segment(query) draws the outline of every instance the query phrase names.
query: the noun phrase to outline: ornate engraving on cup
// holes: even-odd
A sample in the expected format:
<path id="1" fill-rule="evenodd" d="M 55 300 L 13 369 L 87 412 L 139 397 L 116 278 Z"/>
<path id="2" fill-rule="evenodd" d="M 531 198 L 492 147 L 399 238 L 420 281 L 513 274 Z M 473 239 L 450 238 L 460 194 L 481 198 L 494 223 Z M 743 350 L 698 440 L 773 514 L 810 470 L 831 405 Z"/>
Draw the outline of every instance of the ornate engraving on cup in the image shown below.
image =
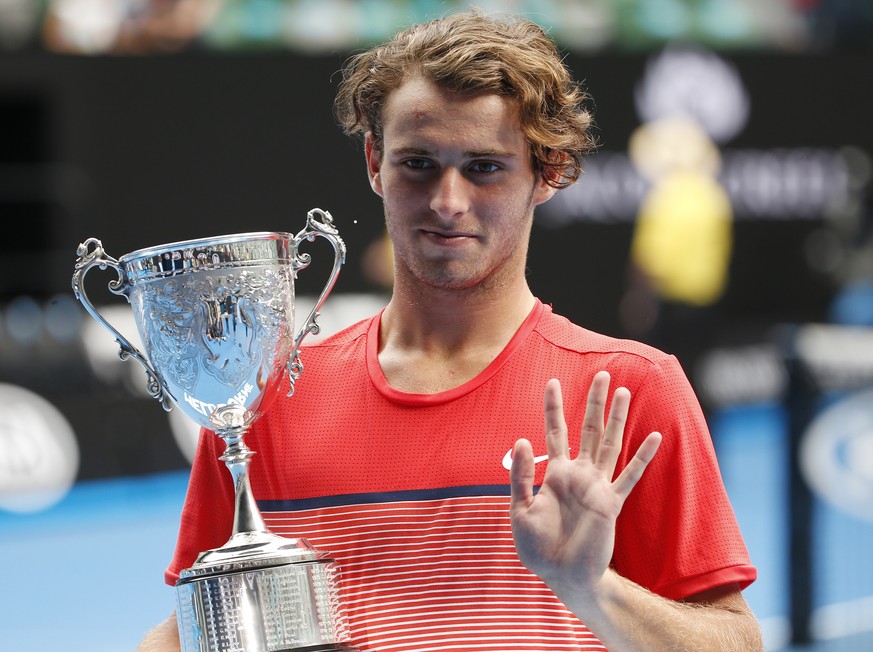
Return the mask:
<path id="1" fill-rule="evenodd" d="M 253 452 L 243 443 L 244 434 L 274 398 L 287 372 L 291 394 L 303 368 L 298 349 L 305 335 L 318 332 L 317 313 L 332 289 L 345 258 L 345 247 L 327 212 L 315 208 L 308 213 L 306 227 L 296 235 L 273 232 L 247 233 L 174 243 L 135 251 L 117 260 L 105 254 L 101 242 L 93 237 L 80 244 L 71 287 L 88 312 L 116 338 L 121 359 L 134 358 L 146 371 L 148 392 L 168 410 L 177 407 L 201 426 L 214 431 L 227 444 L 221 458 L 231 474 L 235 490 L 235 514 L 231 538 L 219 548 L 202 552 L 192 567 L 183 571 L 177 585 L 177 616 L 183 652 L 352 651 L 346 644 L 349 635 L 337 588 L 339 571 L 336 562 L 301 538 L 279 537 L 268 530 L 253 497 L 247 471 Z M 334 246 L 335 262 L 328 280 L 302 327 L 295 334 L 294 287 L 296 273 L 310 264 L 310 254 L 298 252 L 301 241 L 324 237 Z M 132 308 L 145 355 L 104 319 L 88 298 L 84 288 L 84 276 L 94 267 L 114 269 L 118 277 L 109 283 L 110 292 L 126 297 Z"/>
<path id="2" fill-rule="evenodd" d="M 294 339 L 289 326 L 294 321 L 292 269 L 287 265 L 276 264 L 248 270 L 202 270 L 198 273 L 163 279 L 160 283 L 149 284 L 147 292 L 135 287 L 131 293 L 131 306 L 136 313 L 144 348 L 174 401 L 197 422 L 206 421 L 211 429 L 216 430 L 232 424 L 245 427 L 253 421 L 265 396 L 270 394 L 269 383 L 281 379 L 282 370 L 288 362 Z"/>

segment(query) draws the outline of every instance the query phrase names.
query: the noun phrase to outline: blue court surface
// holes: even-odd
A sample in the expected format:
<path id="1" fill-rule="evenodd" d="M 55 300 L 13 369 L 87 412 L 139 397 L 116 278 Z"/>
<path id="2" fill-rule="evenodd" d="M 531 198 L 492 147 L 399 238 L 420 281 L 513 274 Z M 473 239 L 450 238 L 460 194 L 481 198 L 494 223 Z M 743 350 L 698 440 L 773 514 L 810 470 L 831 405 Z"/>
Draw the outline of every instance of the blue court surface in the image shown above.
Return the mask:
<path id="1" fill-rule="evenodd" d="M 134 650 L 145 631 L 167 617 L 174 608 L 174 590 L 163 583 L 162 573 L 170 558 L 177 532 L 179 514 L 186 490 L 188 472 L 137 478 L 112 479 L 77 484 L 63 500 L 44 512 L 20 515 L 0 514 L 0 559 L 4 559 L 4 590 L 0 612 L 0 648 L 11 651 L 48 652 L 118 652 Z"/>
<path id="2" fill-rule="evenodd" d="M 150 476 L 78 483 L 66 497 L 45 511 L 32 514 L 0 513 L 0 557 L 4 562 L 4 587 L 0 617 L 0 647 L 5 650 L 85 652 L 117 652 L 134 649 L 146 630 L 167 616 L 174 607 L 174 590 L 163 583 L 162 572 L 171 555 L 188 478 L 187 471 Z M 816 640 L 813 646 L 791 646 L 787 517 L 789 503 L 785 480 L 787 469 L 785 416 L 777 405 L 763 405 L 726 410 L 712 417 L 712 429 L 725 480 L 754 561 L 759 569 L 759 580 L 746 591 L 746 596 L 762 622 L 769 650 L 837 652 L 873 649 L 873 523 L 817 499 L 813 545 L 813 615 L 811 630 Z"/>

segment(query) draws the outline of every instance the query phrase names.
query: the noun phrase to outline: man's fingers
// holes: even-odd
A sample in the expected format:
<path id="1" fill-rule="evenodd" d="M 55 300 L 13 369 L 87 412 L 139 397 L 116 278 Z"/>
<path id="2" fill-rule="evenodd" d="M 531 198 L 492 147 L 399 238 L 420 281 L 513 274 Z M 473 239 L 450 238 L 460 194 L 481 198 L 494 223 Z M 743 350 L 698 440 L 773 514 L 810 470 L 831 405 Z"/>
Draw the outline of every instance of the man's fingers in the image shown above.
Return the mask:
<path id="1" fill-rule="evenodd" d="M 630 401 L 630 393 L 625 387 L 619 387 L 614 393 L 606 426 L 594 459 L 595 466 L 611 476 L 615 468 L 621 449 Z"/>
<path id="2" fill-rule="evenodd" d="M 587 458 L 596 459 L 597 452 L 603 435 L 605 406 L 607 401 L 610 378 L 609 372 L 601 371 L 594 375 L 589 391 L 586 408 L 581 431 L 579 458 Z"/>
<path id="3" fill-rule="evenodd" d="M 662 434 L 653 431 L 641 444 L 634 456 L 614 481 L 613 486 L 615 492 L 621 496 L 624 501 L 641 478 L 645 470 L 654 457 L 662 441 Z"/>
<path id="4" fill-rule="evenodd" d="M 513 510 L 526 508 L 534 499 L 533 485 L 534 479 L 534 463 L 532 446 L 527 439 L 519 439 L 514 445 L 509 473 L 511 490 L 510 513 L 512 514 Z"/>
<path id="5" fill-rule="evenodd" d="M 569 456 L 569 448 L 567 428 L 564 413 L 562 395 L 560 383 L 557 379 L 551 379 L 546 384 L 544 400 L 545 420 L 545 438 L 547 450 L 550 459 Z"/>

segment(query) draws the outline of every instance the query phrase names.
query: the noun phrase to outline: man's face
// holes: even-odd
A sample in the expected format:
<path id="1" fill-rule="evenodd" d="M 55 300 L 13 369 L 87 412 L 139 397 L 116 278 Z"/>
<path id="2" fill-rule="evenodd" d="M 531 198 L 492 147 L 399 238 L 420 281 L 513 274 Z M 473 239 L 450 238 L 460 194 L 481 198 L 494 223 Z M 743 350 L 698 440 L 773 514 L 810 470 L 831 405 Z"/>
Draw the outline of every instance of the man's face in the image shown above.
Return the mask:
<path id="1" fill-rule="evenodd" d="M 412 77 L 389 95 L 382 112 L 383 150 L 380 157 L 368 135 L 366 151 L 372 189 L 383 198 L 388 231 L 394 246 L 396 283 L 417 283 L 444 289 L 496 287 L 523 279 L 528 240 L 534 207 L 550 198 L 555 191 L 532 170 L 529 147 L 522 133 L 516 108 L 510 99 L 491 94 L 463 98 L 419 77 Z"/>

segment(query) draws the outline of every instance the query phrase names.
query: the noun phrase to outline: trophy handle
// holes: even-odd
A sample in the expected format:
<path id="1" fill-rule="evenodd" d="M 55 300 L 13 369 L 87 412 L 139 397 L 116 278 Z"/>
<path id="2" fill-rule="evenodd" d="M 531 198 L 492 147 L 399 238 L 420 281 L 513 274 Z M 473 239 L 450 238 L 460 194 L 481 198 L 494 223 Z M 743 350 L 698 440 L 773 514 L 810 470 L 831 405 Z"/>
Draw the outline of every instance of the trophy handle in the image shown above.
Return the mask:
<path id="1" fill-rule="evenodd" d="M 84 279 L 89 270 L 96 266 L 104 270 L 109 267 L 116 271 L 118 278 L 108 283 L 108 289 L 115 294 L 123 296 L 129 301 L 123 271 L 117 260 L 105 254 L 101 241 L 95 238 L 91 238 L 78 245 L 74 275 L 72 279 L 72 288 L 76 297 L 94 319 L 113 335 L 119 347 L 119 356 L 122 361 L 132 357 L 145 369 L 147 376 L 147 389 L 150 396 L 158 400 L 166 411 L 170 411 L 172 407 L 158 374 L 138 349 L 103 317 L 90 301 L 84 288 Z"/>
<path id="2" fill-rule="evenodd" d="M 287 367 L 289 374 L 289 387 L 288 396 L 292 396 L 295 389 L 295 382 L 303 371 L 303 364 L 299 355 L 299 347 L 304 337 L 310 332 L 317 334 L 321 328 L 317 322 L 319 311 L 333 287 L 337 279 L 341 266 L 345 263 L 346 247 L 337 230 L 333 225 L 333 219 L 329 212 L 316 208 L 308 211 L 306 227 L 297 234 L 294 239 L 294 259 L 295 270 L 303 269 L 311 263 L 311 255 L 299 252 L 299 244 L 304 240 L 313 241 L 316 236 L 324 237 L 332 244 L 335 254 L 335 259 L 333 268 L 327 282 L 300 330 L 295 337 L 293 346 Z M 317 220 L 319 216 L 323 221 Z"/>

